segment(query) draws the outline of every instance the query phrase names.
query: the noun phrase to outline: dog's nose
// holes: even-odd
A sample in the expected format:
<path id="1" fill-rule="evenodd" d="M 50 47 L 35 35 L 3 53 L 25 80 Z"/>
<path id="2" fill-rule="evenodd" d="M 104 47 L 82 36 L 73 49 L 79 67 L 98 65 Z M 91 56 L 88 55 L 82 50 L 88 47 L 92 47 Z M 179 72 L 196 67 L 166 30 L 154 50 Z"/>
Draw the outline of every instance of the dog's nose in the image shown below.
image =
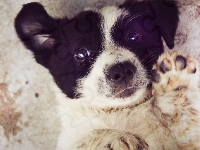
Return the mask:
<path id="1" fill-rule="evenodd" d="M 136 68 L 132 63 L 128 62 L 124 62 L 122 63 L 118 63 L 113 66 L 108 70 L 107 79 L 113 82 L 117 83 L 124 82 L 124 81 L 128 83 L 131 79 L 132 80 L 134 75 L 136 71 Z"/>

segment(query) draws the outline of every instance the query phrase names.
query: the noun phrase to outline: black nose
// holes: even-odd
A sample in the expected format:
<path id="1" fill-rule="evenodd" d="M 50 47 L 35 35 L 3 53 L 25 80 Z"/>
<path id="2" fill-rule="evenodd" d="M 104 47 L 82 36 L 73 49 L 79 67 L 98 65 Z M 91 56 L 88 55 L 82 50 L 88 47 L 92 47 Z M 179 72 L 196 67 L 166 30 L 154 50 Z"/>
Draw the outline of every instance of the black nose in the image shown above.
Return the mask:
<path id="1" fill-rule="evenodd" d="M 108 70 L 107 79 L 113 82 L 118 83 L 123 82 L 125 82 L 123 81 L 128 82 L 133 79 L 133 77 L 136 71 L 136 67 L 132 64 L 129 62 L 122 62 L 124 63 L 120 63 L 116 64 L 113 66 Z"/>

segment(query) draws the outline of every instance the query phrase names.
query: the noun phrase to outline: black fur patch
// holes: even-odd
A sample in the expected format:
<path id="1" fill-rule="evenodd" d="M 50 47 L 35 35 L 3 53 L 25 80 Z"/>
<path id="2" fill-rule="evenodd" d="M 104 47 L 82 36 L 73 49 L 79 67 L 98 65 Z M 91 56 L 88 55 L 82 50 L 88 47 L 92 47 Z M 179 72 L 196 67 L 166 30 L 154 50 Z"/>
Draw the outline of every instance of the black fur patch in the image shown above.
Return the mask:
<path id="1" fill-rule="evenodd" d="M 129 1 L 120 7 L 125 10 L 130 14 L 120 17 L 112 29 L 112 36 L 115 41 L 118 45 L 126 48 L 136 54 L 140 60 L 143 65 L 149 70 L 151 70 L 152 66 L 156 61 L 159 55 L 163 53 L 163 44 L 161 38 L 164 39 L 169 48 L 174 48 L 174 38 L 178 22 L 178 10 L 175 1 L 169 1 L 168 3 L 159 1 L 151 1 L 135 2 Z"/>
<path id="2" fill-rule="evenodd" d="M 31 3 L 24 5 L 15 20 L 15 26 L 17 33 L 19 37 L 24 43 L 34 54 L 37 62 L 49 69 L 55 80 L 58 85 L 62 90 L 65 93 L 71 98 L 76 97 L 74 92 L 77 82 L 77 80 L 85 76 L 89 71 L 89 69 L 95 60 L 102 50 L 101 46 L 102 40 L 99 24 L 100 24 L 100 18 L 98 14 L 91 11 L 86 11 L 81 13 L 74 18 L 69 20 L 67 18 L 61 19 L 55 19 L 48 15 L 46 11 L 41 4 L 37 3 Z M 47 38 L 44 42 L 40 42 L 43 38 Z"/>

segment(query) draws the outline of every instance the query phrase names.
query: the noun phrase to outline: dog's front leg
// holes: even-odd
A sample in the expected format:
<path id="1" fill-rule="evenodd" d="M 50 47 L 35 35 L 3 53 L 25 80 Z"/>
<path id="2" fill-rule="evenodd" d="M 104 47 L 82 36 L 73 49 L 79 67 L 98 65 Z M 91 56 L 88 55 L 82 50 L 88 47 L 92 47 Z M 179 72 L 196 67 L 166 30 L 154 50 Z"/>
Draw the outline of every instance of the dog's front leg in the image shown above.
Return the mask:
<path id="1" fill-rule="evenodd" d="M 94 131 L 79 143 L 78 149 L 83 150 L 95 150 L 93 149 L 100 150 L 147 150 L 148 148 L 148 144 L 142 139 L 137 136 L 127 132 L 111 129 L 95 129 L 97 130 L 92 130 Z"/>
<path id="2" fill-rule="evenodd" d="M 183 150 L 200 149 L 200 97 L 199 90 L 200 92 L 199 85 L 199 62 L 192 57 L 183 53 L 180 51 L 173 51 L 169 52 L 166 52 L 159 57 L 157 64 L 154 65 L 152 78 L 154 82 L 153 83 L 153 93 L 156 98 L 154 102 L 154 111 L 163 124 L 169 128 L 172 134 L 175 138 L 180 149 Z"/>

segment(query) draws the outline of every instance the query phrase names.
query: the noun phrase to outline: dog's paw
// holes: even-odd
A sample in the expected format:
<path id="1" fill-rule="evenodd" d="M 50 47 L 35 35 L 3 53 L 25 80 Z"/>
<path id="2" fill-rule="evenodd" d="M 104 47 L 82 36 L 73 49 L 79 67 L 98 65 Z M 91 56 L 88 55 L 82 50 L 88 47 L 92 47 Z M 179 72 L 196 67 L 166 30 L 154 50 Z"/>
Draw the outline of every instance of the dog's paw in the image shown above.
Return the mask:
<path id="1" fill-rule="evenodd" d="M 147 150 L 148 148 L 148 144 L 142 139 L 137 136 L 130 133 L 116 130 L 108 129 L 97 129 L 99 130 L 94 130 L 91 135 L 90 135 L 85 139 L 80 143 L 82 143 L 78 148 L 82 150 L 83 149 L 91 149 L 110 150 Z"/>
<path id="2" fill-rule="evenodd" d="M 161 123 L 168 128 L 173 136 L 177 142 L 179 149 L 200 149 L 200 141 L 199 143 L 200 136 L 199 132 L 200 120 L 200 111 L 199 113 L 200 108 L 199 101 L 200 97 L 199 92 L 199 65 L 197 61 L 193 58 L 182 53 L 178 51 L 174 51 L 172 52 L 167 52 L 160 56 L 157 62 L 153 67 L 152 74 L 152 79 L 153 83 L 152 85 L 153 89 L 153 93 L 155 97 L 154 102 L 154 107 L 153 107 L 155 115 L 161 120 Z"/>
<path id="3" fill-rule="evenodd" d="M 159 95 L 167 94 L 173 92 L 179 92 L 184 90 L 193 89 L 198 87 L 199 77 L 199 71 L 198 64 L 195 59 L 194 59 L 189 56 L 185 55 L 178 51 L 174 51 L 172 52 L 166 52 L 160 56 L 157 62 L 153 67 L 152 71 L 153 93 L 155 95 Z"/>
<path id="4" fill-rule="evenodd" d="M 147 150 L 148 148 L 148 144 L 142 139 L 136 136 L 132 135 L 124 134 L 119 137 L 115 138 L 107 144 L 105 145 L 103 149 L 106 150 Z"/>

